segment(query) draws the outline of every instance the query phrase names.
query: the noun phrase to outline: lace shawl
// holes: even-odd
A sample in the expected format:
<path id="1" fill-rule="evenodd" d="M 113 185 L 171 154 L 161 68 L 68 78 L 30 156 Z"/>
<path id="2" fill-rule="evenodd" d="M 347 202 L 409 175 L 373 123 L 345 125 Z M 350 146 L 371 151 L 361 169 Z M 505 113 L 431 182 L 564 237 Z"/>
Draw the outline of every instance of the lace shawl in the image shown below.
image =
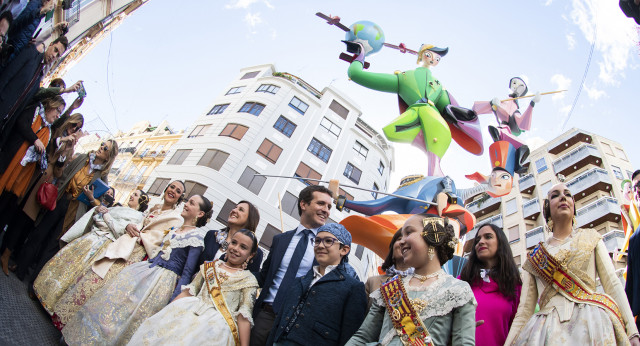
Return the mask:
<path id="1" fill-rule="evenodd" d="M 154 258 L 158 253 L 162 251 L 161 258 L 167 261 L 169 261 L 171 253 L 173 248 L 200 247 L 204 247 L 204 238 L 205 232 L 200 229 L 195 229 L 186 233 L 176 234 L 173 228 L 165 237 L 161 246 L 156 249 L 156 254 L 150 258 Z"/>

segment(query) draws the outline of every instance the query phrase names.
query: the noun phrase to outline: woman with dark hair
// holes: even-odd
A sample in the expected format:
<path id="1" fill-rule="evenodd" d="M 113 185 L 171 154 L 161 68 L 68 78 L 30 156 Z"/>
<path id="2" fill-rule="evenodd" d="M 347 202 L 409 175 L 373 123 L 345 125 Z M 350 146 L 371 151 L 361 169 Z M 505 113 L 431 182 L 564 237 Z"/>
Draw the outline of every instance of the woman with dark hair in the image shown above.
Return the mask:
<path id="1" fill-rule="evenodd" d="M 556 344 L 561 345 L 640 345 L 637 328 L 622 285 L 615 273 L 615 269 L 601 235 L 596 230 L 576 228 L 575 203 L 572 194 L 565 184 L 561 183 L 552 187 L 547 194 L 543 207 L 543 214 L 552 235 L 548 240 L 540 242 L 528 255 L 522 267 L 524 271 L 521 299 L 513 324 L 505 344 L 524 345 Z M 596 280 L 598 276 L 605 294 L 596 292 Z M 540 310 L 534 314 L 536 303 L 540 305 Z"/>
<path id="2" fill-rule="evenodd" d="M 385 345 L 429 344 L 436 345 L 474 345 L 475 335 L 475 302 L 473 294 L 468 284 L 445 273 L 441 267 L 452 258 L 458 241 L 453 226 L 448 219 L 429 214 L 418 214 L 408 218 L 402 228 L 402 237 L 399 243 L 405 264 L 414 268 L 414 273 L 403 278 L 398 276 L 391 279 L 371 295 L 373 303 L 365 320 L 346 345 L 362 345 L 368 343 L 379 343 Z"/>
<path id="3" fill-rule="evenodd" d="M 194 195 L 185 204 L 181 215 L 184 220 L 182 227 L 168 229 L 161 245 L 149 259 L 151 260 L 130 265 L 92 297 L 71 319 L 62 330 L 66 342 L 71 345 L 91 344 L 97 341 L 121 345 L 127 343 L 144 320 L 152 316 L 163 308 L 182 291 L 182 285 L 187 285 L 197 270 L 197 262 L 203 247 L 203 232 L 198 229 L 208 222 L 212 214 L 212 203 L 202 195 Z"/>
<path id="4" fill-rule="evenodd" d="M 228 246 L 228 259 L 222 260 L 208 261 L 201 265 L 198 273 L 190 284 L 181 287 L 182 292 L 166 307 L 145 321 L 136 332 L 129 343 L 131 345 L 168 345 L 172 344 L 193 345 L 245 345 L 249 338 L 251 325 L 253 324 L 252 311 L 258 286 L 255 276 L 249 271 L 244 269 L 244 263 L 251 257 L 255 255 L 258 248 L 258 241 L 253 231 L 246 229 L 236 231 Z M 224 318 L 228 312 L 231 318 Z"/>
<path id="5" fill-rule="evenodd" d="M 389 245 L 389 252 L 380 268 L 386 273 L 384 275 L 372 276 L 368 278 L 365 284 L 365 291 L 368 298 L 368 306 L 370 307 L 372 303 L 370 296 L 371 293 L 379 289 L 382 284 L 392 277 L 399 275 L 403 277 L 413 274 L 413 268 L 406 266 L 403 259 L 399 240 L 402 236 L 400 228 L 393 236 Z"/>
<path id="6" fill-rule="evenodd" d="M 218 259 L 224 258 L 228 245 L 236 232 L 241 229 L 247 229 L 255 233 L 257 227 L 260 220 L 260 215 L 258 209 L 250 202 L 242 200 L 230 211 L 227 221 L 227 227 L 221 230 L 210 230 L 206 235 L 204 239 L 205 246 L 199 260 L 200 264 Z M 262 249 L 258 248 L 255 256 L 250 256 L 245 268 L 251 272 L 259 272 L 262 261 L 263 255 Z"/>
<path id="7" fill-rule="evenodd" d="M 130 195 L 128 207 L 118 207 L 108 208 L 104 206 L 97 207 L 88 212 L 70 229 L 68 233 L 75 233 L 82 236 L 72 241 L 58 252 L 45 266 L 34 282 L 34 290 L 38 298 L 47 312 L 53 316 L 56 304 L 61 296 L 91 267 L 97 256 L 110 244 L 124 234 L 124 227 L 130 223 L 141 223 L 149 201 L 148 195 L 140 190 L 136 190 Z"/>
<path id="8" fill-rule="evenodd" d="M 476 315 L 476 320 L 484 322 L 476 327 L 476 345 L 504 345 L 508 333 L 516 313 L 519 302 L 522 283 L 518 269 L 513 259 L 513 255 L 507 238 L 502 229 L 494 224 L 484 224 L 479 226 L 471 252 L 459 278 L 468 283 L 471 287 L 477 302 Z"/>
<path id="9" fill-rule="evenodd" d="M 97 292 L 120 273 L 124 269 L 130 265 L 142 261 L 145 256 L 151 256 L 159 246 L 166 233 L 166 230 L 182 225 L 183 220 L 177 207 L 183 200 L 184 185 L 181 181 L 177 180 L 170 183 L 164 190 L 162 203 L 154 206 L 145 212 L 144 217 L 141 222 L 127 224 L 124 231 L 125 233 L 101 249 L 94 258 L 92 264 L 79 276 L 74 280 L 74 284 L 64 291 L 53 308 L 52 320 L 58 329 L 62 329 L 75 313 Z M 68 232 L 60 239 L 69 242 L 73 240 L 73 235 Z M 136 236 L 131 236 L 127 230 L 139 230 Z"/>

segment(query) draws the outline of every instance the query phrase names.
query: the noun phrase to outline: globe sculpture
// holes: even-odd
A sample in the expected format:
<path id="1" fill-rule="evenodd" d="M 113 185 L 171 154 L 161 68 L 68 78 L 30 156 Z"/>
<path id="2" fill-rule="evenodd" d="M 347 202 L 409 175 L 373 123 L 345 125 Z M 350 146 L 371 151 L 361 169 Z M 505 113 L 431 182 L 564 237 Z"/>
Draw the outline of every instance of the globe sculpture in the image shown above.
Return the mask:
<path id="1" fill-rule="evenodd" d="M 364 52 L 366 56 L 376 53 L 381 50 L 386 39 L 382 30 L 377 24 L 372 22 L 363 20 L 355 23 L 350 26 L 350 30 L 346 34 L 346 41 L 360 42 L 364 48 Z"/>

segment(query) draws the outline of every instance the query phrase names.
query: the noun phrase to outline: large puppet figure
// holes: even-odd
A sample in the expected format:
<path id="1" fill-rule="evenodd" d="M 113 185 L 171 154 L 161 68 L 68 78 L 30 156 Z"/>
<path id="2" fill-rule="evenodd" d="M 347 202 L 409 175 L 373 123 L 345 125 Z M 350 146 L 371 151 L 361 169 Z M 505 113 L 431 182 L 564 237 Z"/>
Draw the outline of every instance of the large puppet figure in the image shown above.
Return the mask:
<path id="1" fill-rule="evenodd" d="M 390 141 L 415 144 L 428 154 L 428 176 L 443 176 L 440 166 L 440 161 L 450 145 L 452 138 L 467 151 L 480 156 L 483 151 L 481 134 L 476 114 L 470 110 L 459 107 L 451 95 L 432 74 L 429 68 L 438 64 L 441 58 L 448 52 L 448 48 L 439 48 L 432 45 L 423 45 L 418 53 L 418 69 L 390 74 L 368 72 L 364 70 L 364 49 L 361 43 L 345 41 L 348 51 L 358 55 L 347 70 L 351 80 L 370 89 L 398 94 L 401 115 L 382 129 Z"/>
<path id="2" fill-rule="evenodd" d="M 478 114 L 495 114 L 499 127 L 489 126 L 489 131 L 494 141 L 509 141 L 516 149 L 524 144 L 516 138 L 524 131 L 528 131 L 531 127 L 532 113 L 535 104 L 539 102 L 541 97 L 539 92 L 537 93 L 524 112 L 520 112 L 517 98 L 524 96 L 528 90 L 527 86 L 523 78 L 519 77 L 510 78 L 509 87 L 512 93 L 509 95 L 509 99 L 501 101 L 497 96 L 490 101 L 479 101 L 474 103 L 472 110 Z"/>
<path id="3" fill-rule="evenodd" d="M 489 150 L 492 172 L 488 177 L 477 172 L 466 177 L 482 184 L 486 184 L 487 188 L 486 192 L 492 197 L 499 197 L 504 196 L 510 193 L 513 185 L 514 173 L 520 173 L 526 169 L 525 162 L 529 154 L 529 148 L 525 144 L 516 149 L 510 142 L 504 141 L 497 141 L 490 145 Z"/>

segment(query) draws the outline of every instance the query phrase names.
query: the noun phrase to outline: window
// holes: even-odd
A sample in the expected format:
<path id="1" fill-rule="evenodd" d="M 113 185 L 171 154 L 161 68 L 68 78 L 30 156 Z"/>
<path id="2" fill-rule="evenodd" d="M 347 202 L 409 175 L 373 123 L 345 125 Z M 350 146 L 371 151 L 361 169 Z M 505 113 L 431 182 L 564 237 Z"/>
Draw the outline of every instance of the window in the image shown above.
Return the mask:
<path id="1" fill-rule="evenodd" d="M 283 149 L 275 144 L 269 140 L 265 138 L 264 140 L 256 152 L 272 163 L 276 163 Z"/>
<path id="2" fill-rule="evenodd" d="M 321 174 L 314 170 L 309 167 L 309 166 L 302 162 L 300 162 L 300 163 L 294 174 L 294 177 L 304 178 L 317 179 L 321 179 Z M 309 181 L 300 179 L 300 181 L 306 185 L 316 185 L 319 183 L 314 181 Z"/>
<path id="3" fill-rule="evenodd" d="M 156 178 L 156 179 L 151 186 L 147 192 L 148 194 L 156 196 L 160 196 L 163 192 L 166 187 L 170 182 L 170 178 Z"/>
<path id="4" fill-rule="evenodd" d="M 355 141 L 353 148 L 357 153 L 365 159 L 366 159 L 369 150 L 359 142 L 357 141 Z"/>
<path id="5" fill-rule="evenodd" d="M 331 149 L 316 139 L 314 137 L 307 149 L 310 152 L 319 158 L 326 163 L 329 159 L 332 153 L 332 149 Z"/>
<path id="6" fill-rule="evenodd" d="M 258 195 L 266 180 L 266 177 L 262 176 L 254 176 L 259 173 L 253 169 L 247 166 L 238 181 L 239 184 L 246 188 L 250 191 L 257 195 Z"/>
<path id="7" fill-rule="evenodd" d="M 378 170 L 381 176 L 382 174 L 383 176 L 384 169 L 385 167 L 382 161 L 380 161 L 379 164 Z"/>
<path id="8" fill-rule="evenodd" d="M 514 259 L 515 264 L 519 267 L 521 266 L 521 255 L 517 255 L 519 256 L 515 256 Z"/>
<path id="9" fill-rule="evenodd" d="M 298 198 L 289 192 L 287 191 L 284 195 L 281 202 L 282 210 L 286 213 L 298 220 L 301 218 L 298 214 L 298 208 L 297 206 L 298 202 Z"/>
<path id="10" fill-rule="evenodd" d="M 347 163 L 345 170 L 343 174 L 345 176 L 355 183 L 358 184 L 361 177 L 362 171 L 354 166 L 353 164 L 349 163 Z"/>
<path id="11" fill-rule="evenodd" d="M 512 199 L 506 202 L 506 215 L 510 215 L 516 213 L 518 209 L 517 207 L 517 203 L 515 198 Z"/>
<path id="12" fill-rule="evenodd" d="M 271 225 L 272 224 L 267 224 L 263 233 L 260 239 L 259 244 L 262 248 L 269 251 L 272 244 L 272 241 L 274 236 L 281 233 L 281 231 L 277 228 Z"/>
<path id="13" fill-rule="evenodd" d="M 228 136 L 238 140 L 241 140 L 248 129 L 248 127 L 239 124 L 235 124 L 231 123 L 227 125 L 220 134 L 220 136 Z"/>
<path id="14" fill-rule="evenodd" d="M 618 157 L 625 161 L 628 161 L 627 157 L 623 149 L 616 147 L 615 146 L 616 156 Z"/>
<path id="15" fill-rule="evenodd" d="M 220 105 L 215 105 L 207 114 L 207 115 L 211 115 L 220 114 L 224 112 L 229 105 L 230 104 L 218 104 Z"/>
<path id="16" fill-rule="evenodd" d="M 258 92 L 263 92 L 268 93 L 275 94 L 279 91 L 280 87 L 270 84 L 263 84 L 259 86 L 259 88 L 255 91 Z"/>
<path id="17" fill-rule="evenodd" d="M 616 166 L 612 165 L 611 166 L 611 167 L 615 177 L 620 180 L 624 180 L 624 177 L 620 168 Z"/>
<path id="18" fill-rule="evenodd" d="M 547 166 L 545 158 L 544 157 L 539 159 L 535 161 L 537 172 L 538 173 L 540 173 L 546 170 L 547 170 Z"/>
<path id="19" fill-rule="evenodd" d="M 238 87 L 234 87 L 229 90 L 226 94 L 227 95 L 236 94 L 242 92 L 242 91 L 245 87 L 246 86 L 242 86 Z"/>
<path id="20" fill-rule="evenodd" d="M 512 243 L 518 241 L 520 238 L 519 225 L 517 224 L 507 229 L 509 233 L 508 235 L 509 237 L 509 242 Z"/>
<path id="21" fill-rule="evenodd" d="M 259 71 L 252 71 L 254 72 L 249 72 L 244 75 L 240 78 L 241 80 L 254 78 L 255 77 L 259 74 Z"/>
<path id="22" fill-rule="evenodd" d="M 290 137 L 296 128 L 298 126 L 281 115 L 274 125 L 275 130 L 276 129 L 285 135 L 285 136 Z"/>
<path id="23" fill-rule="evenodd" d="M 340 135 L 341 129 L 340 127 L 325 117 L 321 122 L 320 125 L 330 133 L 336 137 L 336 138 Z"/>
<path id="24" fill-rule="evenodd" d="M 341 196 L 345 196 L 346 199 L 349 200 L 353 201 L 354 199 L 354 197 L 341 188 L 339 188 L 339 195 Z M 348 213 L 350 212 L 350 209 L 346 208 L 343 208 L 343 212 L 344 211 Z"/>
<path id="25" fill-rule="evenodd" d="M 215 170 L 219 171 L 225 162 L 229 155 L 228 153 L 218 150 L 214 149 L 208 149 L 197 164 L 211 168 Z"/>
<path id="26" fill-rule="evenodd" d="M 250 113 L 256 116 L 260 116 L 259 115 L 265 107 L 265 105 L 259 103 L 253 102 L 246 102 L 238 112 Z"/>
<path id="27" fill-rule="evenodd" d="M 223 205 L 221 209 L 216 218 L 216 222 L 217 221 L 226 226 L 228 226 L 228 223 L 227 223 L 230 212 L 235 208 L 236 204 L 236 203 L 228 199 L 227 199 Z"/>
<path id="28" fill-rule="evenodd" d="M 372 190 L 377 191 L 379 191 L 379 188 L 377 184 L 375 183 L 373 183 L 373 185 Z M 372 195 L 374 199 L 377 199 L 377 192 L 371 192 Z"/>
<path id="29" fill-rule="evenodd" d="M 614 155 L 611 146 L 609 144 L 602 142 L 603 151 L 607 154 L 612 156 Z"/>
<path id="30" fill-rule="evenodd" d="M 197 125 L 188 136 L 188 138 L 193 138 L 197 137 L 204 136 L 211 125 Z"/>
<path id="31" fill-rule="evenodd" d="M 543 195 L 545 199 L 546 197 L 548 192 L 551 188 L 552 187 L 552 183 L 551 181 L 547 181 L 541 185 L 541 187 L 542 197 Z"/>
<path id="32" fill-rule="evenodd" d="M 128 170 L 123 179 L 124 181 L 128 180 L 128 179 L 131 175 L 133 172 L 133 171 L 136 167 L 132 165 L 133 166 L 130 166 Z"/>
<path id="33" fill-rule="evenodd" d="M 186 180 L 185 183 L 185 191 L 184 195 L 188 198 L 195 195 L 204 195 L 208 187 L 202 184 L 201 184 L 194 181 Z"/>
<path id="34" fill-rule="evenodd" d="M 361 260 L 364 252 L 364 246 L 360 245 L 358 245 L 356 250 L 355 253 L 356 257 Z"/>
<path id="35" fill-rule="evenodd" d="M 308 104 L 305 103 L 296 97 L 294 96 L 292 100 L 290 101 L 289 106 L 291 107 L 301 114 L 305 114 L 308 108 Z"/>
<path id="36" fill-rule="evenodd" d="M 191 152 L 193 150 L 189 149 L 180 149 L 182 150 L 177 150 L 170 160 L 169 160 L 167 164 L 178 165 L 182 164 Z"/>
<path id="37" fill-rule="evenodd" d="M 339 103 L 337 101 L 333 100 L 329 107 L 329 108 L 344 119 L 346 119 L 348 115 L 349 112 L 348 109 L 343 106 Z"/>

